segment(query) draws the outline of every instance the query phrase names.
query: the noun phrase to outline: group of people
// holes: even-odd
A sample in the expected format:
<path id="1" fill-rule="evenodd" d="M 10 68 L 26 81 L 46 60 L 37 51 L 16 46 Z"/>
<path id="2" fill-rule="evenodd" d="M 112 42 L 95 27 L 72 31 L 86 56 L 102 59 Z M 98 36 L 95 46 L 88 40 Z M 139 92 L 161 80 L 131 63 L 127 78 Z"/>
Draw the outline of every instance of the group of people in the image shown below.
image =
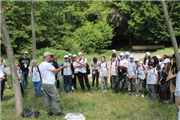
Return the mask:
<path id="1" fill-rule="evenodd" d="M 60 100 L 58 90 L 60 86 L 60 79 L 64 79 L 63 80 L 62 84 L 64 88 L 64 93 L 67 94 L 68 92 L 72 94 L 74 89 L 75 92 L 77 89 L 76 81 L 77 83 L 77 78 L 84 94 L 86 91 L 84 83 L 85 82 L 87 89 L 89 93 L 93 94 L 92 90 L 99 90 L 99 77 L 101 80 L 101 87 L 102 93 L 106 93 L 108 89 L 108 78 L 110 77 L 111 88 L 113 93 L 117 93 L 121 91 L 123 95 L 127 89 L 130 96 L 134 95 L 139 97 L 139 89 L 142 82 L 141 98 L 145 96 L 146 87 L 148 85 L 149 97 L 153 102 L 158 94 L 164 104 L 168 104 L 170 100 L 171 92 L 173 92 L 173 101 L 175 104 L 175 97 L 174 95 L 176 83 L 177 70 L 175 57 L 174 53 L 172 56 L 164 55 L 161 57 L 158 55 L 151 57 L 149 52 L 146 52 L 142 63 L 132 55 L 128 52 L 117 54 L 115 49 L 112 50 L 112 55 L 110 58 L 110 63 L 107 63 L 105 56 L 101 56 L 101 61 L 98 61 L 96 57 L 92 59 L 90 67 L 87 62 L 87 58 L 84 58 L 83 53 L 79 51 L 78 55 L 74 54 L 73 55 L 69 54 L 64 56 L 64 62 L 61 63 L 57 61 L 57 57 L 55 57 L 52 53 L 48 52 L 44 52 L 43 57 L 43 61 L 38 67 L 36 59 L 32 59 L 32 68 L 30 65 L 30 60 L 28 57 L 28 52 L 26 51 L 24 52 L 24 56 L 20 58 L 16 64 L 17 73 L 21 88 L 22 93 L 23 97 L 26 88 L 28 84 L 29 68 L 30 67 L 30 75 L 32 76 L 33 86 L 34 84 L 35 95 L 42 97 L 42 89 L 43 87 L 43 91 L 45 98 L 46 109 L 48 113 L 48 116 L 52 116 L 54 114 L 51 110 L 51 100 L 53 100 L 54 111 L 56 116 L 62 117 L 63 115 L 60 110 L 59 105 Z M 1 57 L 1 72 L 0 76 L 1 84 L 1 100 L 3 94 L 2 85 L 4 80 L 7 79 L 4 73 L 4 63 Z M 92 76 L 92 89 L 91 87 L 88 76 L 90 73 Z M 42 87 L 41 86 L 41 78 L 42 80 Z M 121 85 L 121 90 L 119 89 Z M 173 62 L 170 61 L 173 59 Z"/>

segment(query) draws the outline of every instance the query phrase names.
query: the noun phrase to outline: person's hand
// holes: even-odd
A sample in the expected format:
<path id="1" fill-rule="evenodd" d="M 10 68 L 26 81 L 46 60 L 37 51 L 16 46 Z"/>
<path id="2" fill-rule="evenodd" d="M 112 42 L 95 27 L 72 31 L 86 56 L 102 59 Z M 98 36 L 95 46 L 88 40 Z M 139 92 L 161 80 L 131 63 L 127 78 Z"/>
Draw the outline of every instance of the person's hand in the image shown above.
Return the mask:
<path id="1" fill-rule="evenodd" d="M 80 61 L 77 61 L 77 63 L 80 63 Z"/>
<path id="2" fill-rule="evenodd" d="M 63 79 L 63 76 L 60 77 Z"/>
<path id="3" fill-rule="evenodd" d="M 157 82 L 154 84 L 157 85 Z"/>
<path id="4" fill-rule="evenodd" d="M 99 73 L 99 78 L 101 78 L 100 74 Z"/>
<path id="5" fill-rule="evenodd" d="M 119 74 L 116 74 L 116 78 L 118 75 Z"/>
<path id="6" fill-rule="evenodd" d="M 74 79 L 74 75 L 72 75 L 72 79 Z"/>
<path id="7" fill-rule="evenodd" d="M 129 79 L 132 79 L 132 76 L 129 76 Z"/>
<path id="8" fill-rule="evenodd" d="M 162 69 L 160 69 L 159 72 L 162 73 Z"/>
<path id="9" fill-rule="evenodd" d="M 65 68 L 69 67 L 69 65 L 64 65 L 63 68 Z"/>
<path id="10" fill-rule="evenodd" d="M 135 80 L 135 87 L 137 84 L 137 80 Z"/>
<path id="11" fill-rule="evenodd" d="M 79 64 L 79 68 L 82 68 L 81 64 L 80 66 Z"/>
<path id="12" fill-rule="evenodd" d="M 1 79 L 6 79 L 6 77 L 1 77 Z"/>
<path id="13" fill-rule="evenodd" d="M 168 77 L 167 76 L 166 81 L 169 81 L 171 79 Z"/>
<path id="14" fill-rule="evenodd" d="M 108 78 L 108 75 L 105 77 Z"/>

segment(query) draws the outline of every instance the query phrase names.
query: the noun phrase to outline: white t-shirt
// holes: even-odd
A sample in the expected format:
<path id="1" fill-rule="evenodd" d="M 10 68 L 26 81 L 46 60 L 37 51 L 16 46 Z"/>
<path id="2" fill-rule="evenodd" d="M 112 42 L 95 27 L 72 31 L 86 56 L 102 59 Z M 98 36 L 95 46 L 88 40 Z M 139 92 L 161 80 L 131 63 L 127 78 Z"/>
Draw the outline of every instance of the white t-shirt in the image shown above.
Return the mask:
<path id="1" fill-rule="evenodd" d="M 79 68 L 75 68 L 74 71 L 74 73 L 78 73 L 79 72 Z M 74 62 L 73 61 L 73 66 L 78 66 L 79 64 L 80 63 Z"/>
<path id="2" fill-rule="evenodd" d="M 52 72 L 55 68 L 56 67 L 52 66 L 52 64 L 45 61 L 43 62 L 39 65 L 39 69 L 42 77 L 42 83 L 47 84 L 55 84 L 55 80 L 56 81 L 54 72 Z"/>
<path id="3" fill-rule="evenodd" d="M 116 56 L 116 59 L 114 60 L 119 60 L 117 61 L 121 60 L 120 56 Z M 110 57 L 110 61 L 112 61 L 112 57 Z"/>
<path id="4" fill-rule="evenodd" d="M 5 76 L 4 72 L 0 69 L 0 77 L 4 77 Z M 0 79 L 1 82 L 3 79 Z"/>
<path id="5" fill-rule="evenodd" d="M 128 65 L 128 61 L 126 59 L 122 59 L 124 60 L 121 60 L 119 66 L 123 66 L 127 67 Z"/>
<path id="6" fill-rule="evenodd" d="M 147 84 L 155 84 L 156 82 L 156 78 L 157 70 L 154 68 L 150 69 L 148 69 L 147 72 Z"/>
<path id="7" fill-rule="evenodd" d="M 125 56 L 124 60 L 125 59 L 129 62 L 130 62 L 130 58 L 128 57 L 127 59 Z"/>
<path id="8" fill-rule="evenodd" d="M 147 68 L 149 60 L 150 59 L 146 59 L 146 63 L 145 65 Z M 144 61 L 144 60 L 143 59 L 143 61 Z"/>
<path id="9" fill-rule="evenodd" d="M 83 68 L 79 68 L 79 72 L 84 73 L 88 72 L 86 71 L 86 67 L 85 67 L 81 65 L 82 67 Z M 86 58 L 82 58 L 80 61 L 80 63 L 84 64 L 87 63 L 87 59 Z"/>
<path id="10" fill-rule="evenodd" d="M 129 62 L 128 64 L 128 68 L 127 66 L 129 73 L 129 75 L 132 76 L 133 74 L 133 78 L 135 78 L 135 74 L 134 71 L 136 70 L 136 66 L 135 62 Z M 128 77 L 128 74 L 127 75 Z"/>
<path id="11" fill-rule="evenodd" d="M 91 61 L 91 63 L 93 70 L 98 70 L 99 68 L 99 66 L 100 62 L 98 60 L 95 65 L 93 61 Z"/>
<path id="12" fill-rule="evenodd" d="M 105 61 L 104 63 L 100 63 L 100 76 L 107 76 L 107 71 L 109 68 L 107 63 Z"/>
<path id="13" fill-rule="evenodd" d="M 114 69 L 118 66 L 119 62 L 118 60 L 114 60 L 116 61 L 112 61 L 110 66 L 111 68 L 111 73 L 114 77 L 116 75 L 116 71 L 118 70 Z"/>
<path id="14" fill-rule="evenodd" d="M 17 74 L 19 78 L 20 74 L 22 74 L 22 70 L 18 68 L 16 71 L 17 71 Z M 21 83 L 22 81 L 23 80 L 18 81 Z"/>
<path id="15" fill-rule="evenodd" d="M 68 67 L 67 68 L 63 68 L 63 77 L 64 75 L 67 76 L 72 75 L 71 64 L 70 62 L 64 62 L 63 65 L 68 65 Z"/>
<path id="16" fill-rule="evenodd" d="M 31 68 L 30 71 L 31 73 L 33 70 L 32 76 L 32 81 L 35 82 L 39 82 L 40 80 L 40 76 L 37 66 L 35 68 L 34 66 L 32 71 L 32 66 Z"/>
<path id="17" fill-rule="evenodd" d="M 144 71 L 146 70 L 146 66 L 143 64 L 141 64 L 140 67 L 137 67 L 136 65 L 136 73 L 138 73 L 138 78 L 139 78 L 143 80 L 145 79 L 145 76 Z"/>

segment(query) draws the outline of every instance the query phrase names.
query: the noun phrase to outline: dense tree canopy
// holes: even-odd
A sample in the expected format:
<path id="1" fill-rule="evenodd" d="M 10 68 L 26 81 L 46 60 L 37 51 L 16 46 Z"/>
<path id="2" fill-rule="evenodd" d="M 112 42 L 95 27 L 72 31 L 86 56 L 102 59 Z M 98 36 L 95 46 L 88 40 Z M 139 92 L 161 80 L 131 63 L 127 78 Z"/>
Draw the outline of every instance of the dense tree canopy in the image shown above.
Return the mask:
<path id="1" fill-rule="evenodd" d="M 58 50 L 63 50 L 71 52 L 82 51 L 87 53 L 98 52 L 102 49 L 111 47 L 119 49 L 125 45 L 129 47 L 129 40 L 131 40 L 133 44 L 138 44 L 140 40 L 142 45 L 143 42 L 150 44 L 170 43 L 170 38 L 165 20 L 163 11 L 160 2 L 156 1 L 151 2 L 145 1 L 129 2 L 131 1 L 120 1 L 116 2 L 108 1 L 79 1 L 75 2 L 69 1 L 55 1 L 51 2 L 39 1 L 35 1 L 34 12 L 34 16 L 36 37 L 37 49 L 42 49 L 48 47 Z M 29 2 L 14 1 L 10 2 L 13 7 L 5 12 L 5 16 L 14 51 L 17 54 L 21 53 L 25 50 L 32 51 L 31 11 L 31 7 Z M 180 2 L 174 2 L 174 7 L 171 14 L 171 19 L 177 41 L 180 39 Z M 172 7 L 173 1 L 168 1 L 170 2 L 166 2 L 169 13 L 169 15 Z M 3 53 L 6 47 L 2 46 L 2 51 Z"/>

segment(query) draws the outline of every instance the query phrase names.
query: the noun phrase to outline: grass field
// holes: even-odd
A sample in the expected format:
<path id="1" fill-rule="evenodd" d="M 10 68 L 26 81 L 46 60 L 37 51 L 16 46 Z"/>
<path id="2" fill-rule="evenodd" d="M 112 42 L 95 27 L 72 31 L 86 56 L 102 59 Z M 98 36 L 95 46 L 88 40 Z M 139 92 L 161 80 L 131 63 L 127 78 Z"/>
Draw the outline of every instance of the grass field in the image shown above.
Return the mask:
<path id="1" fill-rule="evenodd" d="M 73 113 L 81 113 L 85 116 L 87 120 L 96 120 L 101 119 L 99 120 L 108 119 L 114 120 L 116 119 L 129 120 L 133 119 L 142 120 L 163 120 L 167 119 L 168 120 L 177 119 L 177 110 L 175 106 L 173 105 L 164 105 L 161 103 L 159 103 L 159 98 L 158 96 L 154 102 L 153 102 L 149 99 L 147 90 L 146 93 L 146 97 L 144 98 L 133 96 L 130 97 L 127 92 L 123 95 L 121 93 L 115 94 L 114 95 L 110 89 L 109 89 L 107 93 L 102 94 L 101 90 L 97 91 L 93 91 L 94 93 L 95 94 L 90 94 L 88 93 L 82 94 L 82 92 L 79 85 L 79 82 L 77 82 L 78 87 L 78 91 L 71 94 L 64 95 L 64 90 L 63 92 L 62 84 L 59 91 L 61 101 L 59 105 L 63 113 L 66 114 L 70 112 Z M 25 96 L 23 99 L 23 106 L 32 110 L 36 110 L 36 109 L 40 111 L 40 115 L 38 119 L 42 120 L 46 120 L 50 119 L 53 120 L 60 119 L 64 119 L 62 118 L 52 117 L 48 117 L 45 108 L 45 99 L 44 97 L 40 98 L 40 97 L 36 98 L 35 95 L 31 78 L 29 78 L 29 84 L 27 90 L 26 88 Z M 1 116 L 2 120 L 19 120 L 24 119 L 20 116 L 16 116 L 15 102 L 14 95 L 13 86 L 9 75 L 8 78 L 8 82 L 10 86 L 12 89 L 11 90 L 7 90 L 5 89 L 3 101 L 1 104 Z M 35 120 L 35 118 L 30 118 L 26 120 Z M 110 86 L 110 84 L 107 85 Z M 99 87 L 100 89 L 100 84 Z M 61 82 L 62 83 L 62 79 Z"/>
<path id="2" fill-rule="evenodd" d="M 151 101 L 148 96 L 148 92 L 146 90 L 146 97 L 144 98 L 132 96 L 130 97 L 127 92 L 123 96 L 121 93 L 115 94 L 109 89 L 107 93 L 103 94 L 101 90 L 97 91 L 93 91 L 94 95 L 87 93 L 83 95 L 77 80 L 78 91 L 71 94 L 64 95 L 64 92 L 62 86 L 59 92 L 61 100 L 59 104 L 61 109 L 64 114 L 71 112 L 72 113 L 81 113 L 85 116 L 87 120 L 101 120 L 105 119 L 116 120 L 114 119 L 129 120 L 133 119 L 142 120 L 162 120 L 166 119 L 171 120 L 177 119 L 177 110 L 174 104 L 169 106 L 159 103 L 159 97 L 156 98 L 155 102 Z M 23 99 L 23 103 L 24 107 L 34 110 L 38 109 L 40 111 L 40 115 L 38 119 L 46 120 L 50 119 L 54 120 L 58 119 L 62 119 L 64 118 L 51 117 L 47 117 L 47 113 L 45 109 L 45 101 L 44 97 L 40 98 L 36 98 L 35 95 L 31 78 L 29 78 L 29 84 L 27 89 L 25 93 L 25 97 Z M 19 120 L 24 118 L 16 115 L 15 103 L 13 87 L 11 80 L 8 74 L 8 82 L 12 90 L 7 90 L 5 89 L 3 101 L 1 105 L 1 116 L 2 120 Z M 95 54 L 83 55 L 88 59 L 88 63 L 90 63 L 93 57 L 97 57 L 100 61 L 100 56 L 105 55 L 108 62 L 110 60 L 109 58 L 111 54 L 111 51 L 100 54 L 94 53 Z M 166 49 L 153 52 L 151 56 L 158 55 L 162 56 L 163 54 L 172 55 L 174 52 L 172 48 L 166 48 Z M 38 64 L 42 62 L 42 56 L 37 58 Z M 7 58 L 4 55 L 3 57 L 6 61 L 8 66 Z M 63 56 L 58 60 L 63 62 Z M 35 120 L 35 118 L 28 118 L 30 119 Z M 92 83 L 90 77 L 90 85 Z M 119 54 L 121 51 L 116 52 Z M 101 83 L 98 87 L 100 88 Z M 110 84 L 107 85 L 110 86 Z M 61 82 L 62 83 L 62 79 Z"/>

